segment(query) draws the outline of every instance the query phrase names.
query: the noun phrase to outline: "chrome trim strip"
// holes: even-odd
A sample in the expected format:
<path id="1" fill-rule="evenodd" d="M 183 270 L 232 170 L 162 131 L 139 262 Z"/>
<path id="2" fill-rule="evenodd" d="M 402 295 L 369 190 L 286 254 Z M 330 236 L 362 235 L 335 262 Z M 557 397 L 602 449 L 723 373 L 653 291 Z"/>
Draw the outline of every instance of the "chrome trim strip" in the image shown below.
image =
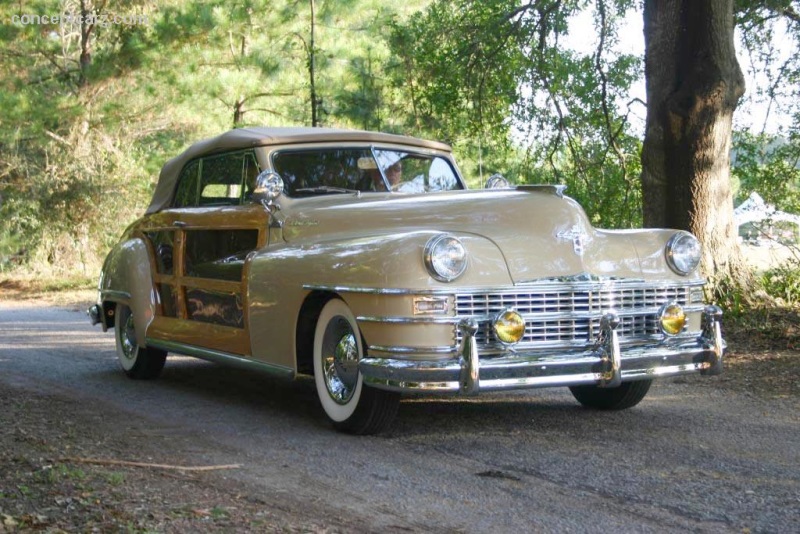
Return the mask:
<path id="1" fill-rule="evenodd" d="M 625 289 L 665 289 L 703 286 L 706 282 L 702 280 L 672 281 L 667 282 L 635 280 L 582 281 L 555 281 L 551 279 L 544 282 L 528 282 L 498 287 L 469 287 L 431 288 L 410 289 L 406 288 L 378 288 L 343 286 L 331 286 L 311 284 L 304 284 L 303 289 L 311 291 L 316 290 L 334 292 L 400 295 L 435 295 L 442 294 L 449 295 L 497 293 L 517 293 L 521 290 L 547 291 L 568 289 L 578 291 L 597 289 L 599 287 L 619 287 Z"/>
<path id="2" fill-rule="evenodd" d="M 541 387 L 572 385 L 597 384 L 603 375 L 597 372 L 578 375 L 543 377 L 532 377 L 520 379 L 505 379 L 487 380 L 482 383 L 482 390 L 486 391 Z M 705 363 L 694 363 L 686 365 L 665 366 L 653 369 L 621 371 L 621 381 L 624 382 L 645 379 L 669 377 L 701 372 L 709 365 Z M 565 383 L 565 378 L 569 383 Z"/>
<path id="3" fill-rule="evenodd" d="M 101 290 L 99 291 L 102 301 L 106 298 L 110 300 L 124 300 L 129 301 L 131 298 L 131 294 L 127 292 L 114 290 Z"/>
<path id="4" fill-rule="evenodd" d="M 325 291 L 339 293 L 355 293 L 378 294 L 401 295 L 436 294 L 453 294 L 453 290 L 416 290 L 401 288 L 373 288 L 361 287 L 339 286 L 329 286 L 308 284 L 304 284 L 303 289 L 311 291 Z"/>
<path id="5" fill-rule="evenodd" d="M 535 342 L 529 343 L 520 343 L 513 346 L 513 350 L 499 345 L 492 345 L 481 347 L 480 353 L 483 358 L 488 357 L 506 355 L 510 353 L 547 354 L 557 351 L 574 352 L 587 350 L 593 344 L 589 341 L 577 341 L 571 342 L 556 341 L 548 343 Z M 653 336 L 647 339 L 636 338 L 629 340 L 622 338 L 617 343 L 622 347 L 634 349 L 646 345 L 669 349 L 687 341 L 693 341 L 698 338 L 697 334 L 688 333 L 676 337 L 666 338 L 662 335 Z M 453 354 L 460 353 L 460 348 L 453 346 L 436 346 L 422 347 L 378 345 L 369 345 L 367 350 L 377 352 L 411 355 L 418 354 Z"/>
<path id="6" fill-rule="evenodd" d="M 290 380 L 295 377 L 295 369 L 275 365 L 220 351 L 185 344 L 177 342 L 146 338 L 147 345 L 170 352 L 181 354 L 250 371 L 255 371 Z"/>
<path id="7" fill-rule="evenodd" d="M 424 347 L 402 346 L 369 345 L 367 350 L 378 352 L 399 354 L 403 354 L 407 355 L 412 354 L 455 354 L 457 350 L 454 346 L 436 346 Z"/>
<path id="8" fill-rule="evenodd" d="M 631 337 L 619 336 L 619 343 L 621 347 L 632 348 L 648 345 L 669 348 L 698 338 L 701 332 L 685 332 L 676 336 L 667 337 L 663 334 L 655 334 L 644 337 L 639 336 Z M 513 346 L 516 352 L 547 353 L 559 350 L 571 352 L 585 350 L 590 341 L 553 341 L 549 342 L 535 341 L 533 342 L 521 342 Z M 493 344 L 481 345 L 481 356 L 488 356 L 506 354 L 509 350 L 501 344 Z"/>
<path id="9" fill-rule="evenodd" d="M 413 317 L 391 316 L 359 316 L 356 318 L 358 322 L 371 322 L 393 324 L 457 324 L 461 319 L 457 317 Z"/>
<path id="10" fill-rule="evenodd" d="M 450 317 L 414 317 L 392 316 L 358 316 L 356 321 L 395 324 L 458 324 L 460 320 L 468 316 Z M 583 320 L 596 319 L 600 316 L 596 313 L 564 313 L 520 313 L 526 322 L 531 321 Z M 657 315 L 661 307 L 637 308 L 614 311 L 620 317 L 647 315 Z M 687 306 L 683 308 L 685 313 L 693 313 L 702 312 L 705 308 L 704 304 L 696 306 Z M 495 316 L 479 315 L 470 316 L 480 322 L 492 320 Z"/>

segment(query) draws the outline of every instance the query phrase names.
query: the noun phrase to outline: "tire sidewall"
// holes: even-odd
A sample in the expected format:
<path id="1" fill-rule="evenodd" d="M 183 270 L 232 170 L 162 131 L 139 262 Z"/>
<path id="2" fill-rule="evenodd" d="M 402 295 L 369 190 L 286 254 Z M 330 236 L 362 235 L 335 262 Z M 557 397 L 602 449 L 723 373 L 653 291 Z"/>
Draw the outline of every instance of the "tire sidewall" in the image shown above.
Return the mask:
<path id="1" fill-rule="evenodd" d="M 122 346 L 122 341 L 123 331 L 125 327 L 125 323 L 132 314 L 132 310 L 125 304 L 118 303 L 116 307 L 115 318 L 115 339 L 117 359 L 124 371 L 131 372 L 138 362 L 142 349 L 137 345 L 135 352 L 131 359 L 126 356 Z"/>
<path id="2" fill-rule="evenodd" d="M 349 324 L 355 335 L 358 351 L 358 359 L 361 360 L 363 353 L 363 349 L 360 332 L 354 316 L 347 305 L 341 299 L 335 298 L 328 301 L 321 311 L 316 325 L 313 343 L 313 360 L 315 383 L 319 399 L 327 416 L 336 423 L 346 422 L 355 413 L 362 395 L 363 387 L 363 376 L 358 373 L 355 391 L 347 403 L 341 404 L 332 399 L 326 386 L 322 364 L 322 346 L 325 332 L 330 322 L 338 317 L 344 318 Z"/>

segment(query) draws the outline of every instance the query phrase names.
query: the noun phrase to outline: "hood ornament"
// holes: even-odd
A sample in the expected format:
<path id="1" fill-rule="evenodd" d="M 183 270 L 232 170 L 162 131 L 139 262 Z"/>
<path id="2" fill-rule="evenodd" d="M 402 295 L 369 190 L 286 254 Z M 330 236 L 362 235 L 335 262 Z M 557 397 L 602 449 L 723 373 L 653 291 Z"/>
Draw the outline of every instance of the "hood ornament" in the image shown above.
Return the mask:
<path id="1" fill-rule="evenodd" d="M 589 238 L 588 234 L 578 225 L 574 225 L 570 230 L 564 230 L 555 235 L 560 240 L 572 241 L 574 251 L 578 256 L 582 256 Z"/>

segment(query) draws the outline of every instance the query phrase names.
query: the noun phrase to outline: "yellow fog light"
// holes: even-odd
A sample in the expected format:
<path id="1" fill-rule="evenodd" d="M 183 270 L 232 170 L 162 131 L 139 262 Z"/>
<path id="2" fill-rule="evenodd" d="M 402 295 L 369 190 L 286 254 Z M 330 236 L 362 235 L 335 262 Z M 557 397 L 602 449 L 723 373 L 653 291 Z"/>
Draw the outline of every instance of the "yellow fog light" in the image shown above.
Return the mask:
<path id="1" fill-rule="evenodd" d="M 501 342 L 505 344 L 511 344 L 519 342 L 522 338 L 525 332 L 525 323 L 520 314 L 513 310 L 505 310 L 496 317 L 493 324 L 493 328 L 497 338 Z"/>
<path id="2" fill-rule="evenodd" d="M 660 323 L 662 331 L 668 335 L 676 335 L 683 331 L 686 321 L 686 317 L 685 313 L 680 305 L 673 303 L 664 306 L 661 310 L 660 315 Z"/>

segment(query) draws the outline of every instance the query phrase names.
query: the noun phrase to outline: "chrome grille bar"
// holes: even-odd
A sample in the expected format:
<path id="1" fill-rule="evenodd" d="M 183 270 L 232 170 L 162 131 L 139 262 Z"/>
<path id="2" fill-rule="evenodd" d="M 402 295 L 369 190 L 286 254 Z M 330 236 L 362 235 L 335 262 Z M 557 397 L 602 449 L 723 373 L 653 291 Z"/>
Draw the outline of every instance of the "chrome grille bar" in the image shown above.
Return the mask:
<path id="1" fill-rule="evenodd" d="M 521 344 L 547 345 L 562 343 L 569 345 L 588 342 L 596 337 L 600 327 L 600 317 L 612 309 L 619 315 L 621 321 L 617 329 L 621 339 L 629 342 L 651 338 L 661 334 L 658 322 L 658 313 L 662 305 L 672 302 L 678 303 L 688 311 L 695 311 L 690 300 L 690 291 L 699 284 L 673 285 L 656 284 L 649 286 L 643 282 L 630 283 L 605 281 L 594 284 L 577 284 L 564 283 L 561 287 L 551 283 L 540 289 L 531 286 L 500 291 L 463 293 L 455 295 L 455 315 L 460 318 L 473 318 L 481 321 L 476 336 L 477 344 L 484 347 L 500 347 L 487 319 L 509 308 L 516 310 L 526 320 L 526 329 Z"/>

